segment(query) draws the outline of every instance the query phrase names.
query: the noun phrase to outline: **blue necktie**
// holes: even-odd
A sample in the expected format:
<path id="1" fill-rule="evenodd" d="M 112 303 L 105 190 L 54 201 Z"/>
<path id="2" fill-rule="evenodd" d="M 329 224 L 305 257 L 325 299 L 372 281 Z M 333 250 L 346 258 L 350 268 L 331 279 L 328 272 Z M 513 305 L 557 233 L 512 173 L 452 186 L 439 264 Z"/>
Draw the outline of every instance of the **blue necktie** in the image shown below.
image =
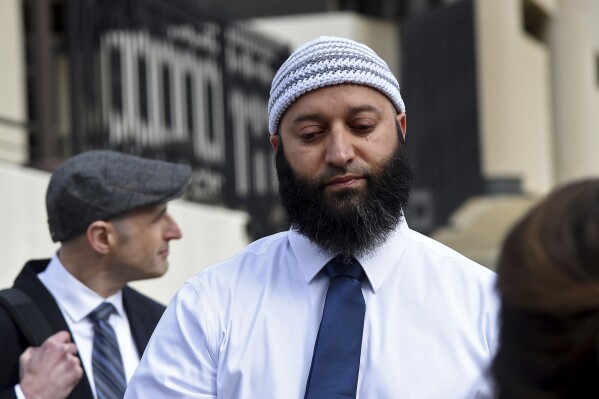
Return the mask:
<path id="1" fill-rule="evenodd" d="M 306 387 L 305 399 L 343 399 L 356 397 L 365 309 L 365 304 L 360 283 L 363 273 L 362 267 L 353 257 L 351 263 L 345 264 L 335 258 L 324 267 L 330 281 L 325 301 L 321 322 L 315 344 L 311 368 Z"/>
<path id="2" fill-rule="evenodd" d="M 104 302 L 91 312 L 89 316 L 94 325 L 94 335 L 92 355 L 92 367 L 97 396 L 98 399 L 122 399 L 124 395 L 126 386 L 126 380 L 122 361 L 115 333 L 112 327 L 108 322 L 109 315 L 115 311 L 114 305 Z"/>

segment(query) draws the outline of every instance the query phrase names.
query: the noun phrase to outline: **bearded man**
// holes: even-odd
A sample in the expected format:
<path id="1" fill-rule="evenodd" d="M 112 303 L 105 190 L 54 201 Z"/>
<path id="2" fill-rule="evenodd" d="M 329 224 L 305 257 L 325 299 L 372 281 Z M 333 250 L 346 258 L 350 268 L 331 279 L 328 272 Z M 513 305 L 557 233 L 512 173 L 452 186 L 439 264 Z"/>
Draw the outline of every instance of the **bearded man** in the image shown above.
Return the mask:
<path id="1" fill-rule="evenodd" d="M 279 69 L 272 83 L 269 111 L 270 141 L 274 149 L 281 198 L 290 220 L 291 230 L 260 239 L 230 259 L 198 273 L 182 287 L 166 311 L 127 390 L 126 398 L 164 397 L 173 398 L 477 398 L 493 396 L 487 369 L 496 347 L 497 300 L 494 293 L 494 273 L 435 241 L 410 230 L 403 216 L 414 174 L 405 155 L 406 114 L 398 83 L 385 62 L 371 48 L 347 39 L 323 36 L 298 48 Z"/>

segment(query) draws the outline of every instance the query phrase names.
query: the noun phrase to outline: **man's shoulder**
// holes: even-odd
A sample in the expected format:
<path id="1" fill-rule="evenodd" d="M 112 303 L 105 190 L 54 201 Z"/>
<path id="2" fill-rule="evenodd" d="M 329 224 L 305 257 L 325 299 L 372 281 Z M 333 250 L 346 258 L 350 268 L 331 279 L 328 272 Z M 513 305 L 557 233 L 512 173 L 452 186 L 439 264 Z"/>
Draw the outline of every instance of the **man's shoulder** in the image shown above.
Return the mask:
<path id="1" fill-rule="evenodd" d="M 2 353 L 2 362 L 0 362 L 0 398 L 10 398 L 15 397 L 13 387 L 18 381 L 18 363 L 19 357 L 28 345 L 25 337 L 12 317 L 4 307 L 0 305 L 0 353 Z M 40 300 L 40 286 L 43 290 L 43 285 L 35 278 L 36 274 L 47 266 L 49 259 L 28 261 L 19 274 L 12 288 L 18 288 L 33 299 L 37 304 L 36 300 Z"/>
<path id="2" fill-rule="evenodd" d="M 17 276 L 12 287 L 18 289 L 31 298 L 34 303 L 41 308 L 48 318 L 54 318 L 61 313 L 60 312 L 53 296 L 43 283 L 38 279 L 38 275 L 46 269 L 50 263 L 50 259 L 37 259 L 27 261 L 26 263 Z M 47 314 L 50 309 L 52 310 L 51 314 Z"/>
<path id="3" fill-rule="evenodd" d="M 468 258 L 455 250 L 436 240 L 410 229 L 409 235 L 411 246 L 411 255 L 419 257 L 428 261 L 426 263 L 434 267 L 453 272 L 458 270 L 464 273 L 473 275 L 486 280 L 495 280 L 495 274 L 492 270 Z"/>
<path id="4" fill-rule="evenodd" d="M 238 254 L 242 254 L 253 256 L 258 256 L 267 255 L 267 256 L 275 251 L 280 250 L 282 246 L 288 245 L 288 231 L 283 231 L 262 238 L 255 241 L 251 243 L 243 250 Z"/>
<path id="5" fill-rule="evenodd" d="M 479 327 L 489 323 L 494 327 L 500 304 L 495 287 L 496 281 L 496 274 L 490 269 L 473 261 L 447 246 L 431 238 L 410 230 L 408 247 L 406 257 L 401 260 L 405 264 L 403 276 L 411 276 L 410 280 L 418 293 L 427 292 L 435 292 L 435 297 L 442 300 L 435 303 L 448 314 L 461 318 L 463 323 L 468 319 Z"/>
<path id="6" fill-rule="evenodd" d="M 12 394 L 15 391 L 11 388 L 19 381 L 19 369 L 18 365 L 19 357 L 25 349 L 27 345 L 25 338 L 20 332 L 14 321 L 8 313 L 0 305 L 0 351 L 2 354 L 2 360 L 0 363 L 0 398 L 13 398 Z"/>
<path id="7" fill-rule="evenodd" d="M 19 288 L 23 285 L 29 283 L 33 281 L 38 282 L 37 275 L 45 270 L 50 262 L 50 258 L 45 258 L 43 259 L 32 259 L 27 261 L 21 270 L 16 277 L 14 286 Z"/>
<path id="8" fill-rule="evenodd" d="M 235 268 L 247 263 L 262 264 L 270 264 L 273 258 L 276 254 L 287 250 L 289 245 L 288 236 L 288 232 L 284 231 L 261 238 L 249 244 L 243 249 L 234 255 L 227 259 L 211 266 L 205 269 L 206 272 L 217 272 L 223 269 Z"/>
<path id="9" fill-rule="evenodd" d="M 278 265 L 277 260 L 290 253 L 288 237 L 288 232 L 284 231 L 261 238 L 249 244 L 243 249 L 227 259 L 209 266 L 192 276 L 187 282 L 194 286 L 198 284 L 202 281 L 229 281 L 239 275 L 251 270 L 257 273 L 262 273 L 269 269 Z"/>

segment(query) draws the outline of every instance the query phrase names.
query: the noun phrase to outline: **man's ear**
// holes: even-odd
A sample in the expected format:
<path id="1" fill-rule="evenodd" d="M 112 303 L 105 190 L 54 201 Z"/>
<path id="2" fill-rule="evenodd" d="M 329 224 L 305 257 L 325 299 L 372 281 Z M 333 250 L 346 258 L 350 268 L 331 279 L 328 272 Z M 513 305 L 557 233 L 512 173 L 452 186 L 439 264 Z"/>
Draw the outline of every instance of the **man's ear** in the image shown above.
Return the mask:
<path id="1" fill-rule="evenodd" d="M 404 140 L 405 140 L 407 132 L 407 119 L 405 111 L 400 113 L 396 115 L 396 120 L 400 127 Z"/>
<path id="2" fill-rule="evenodd" d="M 89 245 L 97 252 L 101 254 L 105 254 L 109 252 L 113 239 L 113 227 L 110 223 L 103 221 L 96 221 L 91 224 L 87 227 L 86 235 Z"/>
<path id="3" fill-rule="evenodd" d="M 278 133 L 277 133 L 270 135 L 270 143 L 276 153 L 279 147 L 280 137 Z"/>

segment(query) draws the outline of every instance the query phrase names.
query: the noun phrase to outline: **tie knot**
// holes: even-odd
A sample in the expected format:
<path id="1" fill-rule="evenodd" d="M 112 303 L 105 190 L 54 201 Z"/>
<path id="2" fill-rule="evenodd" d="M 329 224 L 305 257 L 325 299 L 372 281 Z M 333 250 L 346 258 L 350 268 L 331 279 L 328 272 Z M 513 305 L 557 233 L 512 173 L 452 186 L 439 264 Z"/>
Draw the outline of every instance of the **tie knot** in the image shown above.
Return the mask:
<path id="1" fill-rule="evenodd" d="M 110 303 L 104 302 L 101 304 L 89 314 L 90 319 L 94 322 L 101 321 L 106 321 L 113 312 L 116 311 L 114 306 Z"/>
<path id="2" fill-rule="evenodd" d="M 336 277 L 345 276 L 351 277 L 359 281 L 362 279 L 363 274 L 363 270 L 361 265 L 356 259 L 352 257 L 349 263 L 345 263 L 337 258 L 332 259 L 325 267 L 325 271 L 330 279 L 332 279 Z"/>

